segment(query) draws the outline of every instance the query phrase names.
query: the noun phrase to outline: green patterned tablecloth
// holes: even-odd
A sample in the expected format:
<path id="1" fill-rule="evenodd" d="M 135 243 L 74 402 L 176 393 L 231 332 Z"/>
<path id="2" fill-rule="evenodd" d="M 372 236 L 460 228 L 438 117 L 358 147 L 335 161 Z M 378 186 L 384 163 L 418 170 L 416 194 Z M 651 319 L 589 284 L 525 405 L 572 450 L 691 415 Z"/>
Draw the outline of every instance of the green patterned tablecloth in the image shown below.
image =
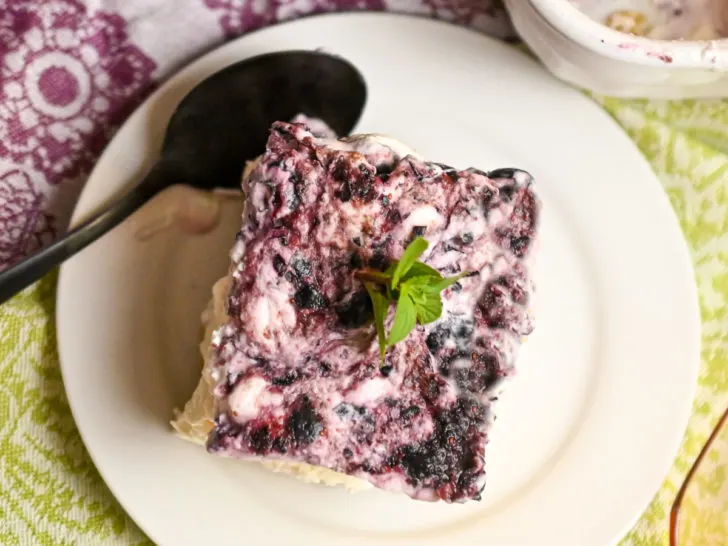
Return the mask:
<path id="1" fill-rule="evenodd" d="M 140 544 L 149 542 L 117 504 L 95 470 L 83 446 L 66 401 L 59 367 L 54 326 L 54 301 L 56 278 L 53 274 L 0 308 L 0 545 Z M 702 368 L 697 398 L 686 438 L 671 472 L 634 529 L 624 538 L 624 545 L 666 545 L 670 505 L 683 478 L 728 400 L 728 101 L 677 102 L 599 100 L 624 127 L 651 162 L 673 204 L 691 248 L 700 293 L 703 322 Z M 728 545 L 728 439 L 724 436 L 721 442 L 722 457 L 712 455 L 686 507 L 690 542 L 695 545 Z"/>

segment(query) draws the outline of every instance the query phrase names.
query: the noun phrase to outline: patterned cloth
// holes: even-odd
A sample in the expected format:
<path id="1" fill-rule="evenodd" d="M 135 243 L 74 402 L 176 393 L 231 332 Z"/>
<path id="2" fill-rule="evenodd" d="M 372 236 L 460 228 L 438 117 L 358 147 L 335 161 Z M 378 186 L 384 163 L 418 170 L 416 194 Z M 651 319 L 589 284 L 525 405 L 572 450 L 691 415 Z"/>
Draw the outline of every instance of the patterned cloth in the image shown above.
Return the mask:
<path id="1" fill-rule="evenodd" d="M 414 13 L 453 21 L 508 40 L 514 34 L 497 0 L 86 0 L 0 0 L 0 269 L 43 246 L 64 231 L 72 207 L 95 159 L 121 122 L 155 86 L 183 64 L 234 35 L 275 22 L 317 12 L 364 9 Z M 90 462 L 71 417 L 60 376 L 53 322 L 55 275 L 48 277 L 0 308 L 0 545 L 140 544 L 149 542 L 113 499 Z M 622 544 L 629 545 L 659 545 L 667 543 L 667 514 L 676 491 L 728 398 L 728 101 L 643 102 L 597 99 L 627 130 L 658 173 L 679 216 L 695 262 L 703 316 L 703 363 L 698 396 L 687 436 L 673 468 L 657 496 Z M 728 479 L 728 439 L 724 437 L 721 457 L 712 457 L 686 507 L 691 545 L 728 544 Z"/>

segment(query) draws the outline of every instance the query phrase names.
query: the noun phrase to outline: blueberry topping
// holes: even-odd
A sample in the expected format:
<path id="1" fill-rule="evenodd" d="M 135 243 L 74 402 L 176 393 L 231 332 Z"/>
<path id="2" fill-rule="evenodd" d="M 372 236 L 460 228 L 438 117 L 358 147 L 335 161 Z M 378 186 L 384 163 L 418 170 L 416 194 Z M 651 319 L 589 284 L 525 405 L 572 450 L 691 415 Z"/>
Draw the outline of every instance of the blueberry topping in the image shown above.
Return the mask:
<path id="1" fill-rule="evenodd" d="M 364 410 L 364 408 L 347 403 L 342 402 L 334 408 L 334 412 L 343 420 L 353 420 L 357 418 Z"/>
<path id="2" fill-rule="evenodd" d="M 302 309 L 319 310 L 323 309 L 327 307 L 327 302 L 324 296 L 318 291 L 310 285 L 303 285 L 296 293 L 294 297 L 294 302 L 296 306 Z"/>
<path id="3" fill-rule="evenodd" d="M 250 447 L 255 453 L 262 454 L 268 452 L 271 446 L 271 440 L 268 426 L 266 425 L 253 431 L 250 436 Z"/>
<path id="4" fill-rule="evenodd" d="M 369 267 L 376 269 L 383 270 L 387 268 L 388 262 L 387 257 L 382 253 L 376 251 L 369 261 Z"/>
<path id="5" fill-rule="evenodd" d="M 496 194 L 492 189 L 487 189 L 487 188 L 483 190 L 482 195 L 483 195 L 482 200 L 484 209 L 486 212 L 491 209 L 494 203 L 494 199 Z M 486 216 L 487 218 L 487 213 Z"/>
<path id="6" fill-rule="evenodd" d="M 500 168 L 487 172 L 486 176 L 491 179 L 513 179 L 517 170 L 512 168 Z"/>
<path id="7" fill-rule="evenodd" d="M 400 211 L 397 209 L 391 209 L 387 217 L 388 222 L 392 224 L 393 225 L 397 225 L 401 222 L 402 218 Z"/>
<path id="8" fill-rule="evenodd" d="M 302 258 L 297 258 L 293 260 L 292 266 L 293 268 L 299 276 L 307 276 L 311 274 L 312 270 L 311 264 L 306 260 Z"/>
<path id="9" fill-rule="evenodd" d="M 349 263 L 349 268 L 353 270 L 360 269 L 363 267 L 363 262 L 360 255 L 355 252 L 351 255 Z"/>
<path id="10" fill-rule="evenodd" d="M 348 202 L 353 198 L 365 201 L 369 201 L 375 196 L 373 191 L 374 185 L 374 174 L 364 163 L 360 163 L 356 168 L 352 166 L 345 156 L 339 156 L 334 162 L 331 171 L 331 175 L 334 181 L 339 182 L 339 186 L 336 196 L 343 202 Z"/>
<path id="11" fill-rule="evenodd" d="M 299 378 L 299 373 L 295 370 L 288 371 L 284 376 L 274 378 L 272 381 L 273 385 L 280 386 L 289 386 L 296 382 Z"/>
<path id="12" fill-rule="evenodd" d="M 479 305 L 483 313 L 486 323 L 490 328 L 499 329 L 505 328 L 507 324 L 507 317 L 509 313 L 510 307 L 508 300 L 507 290 L 503 287 L 495 283 L 489 283 L 480 300 Z"/>
<path id="13" fill-rule="evenodd" d="M 477 394 L 483 393 L 492 389 L 500 382 L 501 376 L 499 372 L 499 359 L 493 354 L 473 354 L 472 365 L 467 367 L 459 368 L 455 371 L 455 379 L 459 387 L 464 390 Z"/>
<path id="14" fill-rule="evenodd" d="M 276 254 L 273 259 L 273 266 L 278 275 L 282 275 L 284 273 L 286 266 L 285 262 L 282 257 L 278 254 Z"/>
<path id="15" fill-rule="evenodd" d="M 474 330 L 474 326 L 473 322 L 469 321 L 462 321 L 453 329 L 453 333 L 455 338 L 468 339 L 472 336 Z"/>
<path id="16" fill-rule="evenodd" d="M 526 236 L 519 236 L 521 237 L 510 238 L 510 246 L 516 256 L 523 257 L 526 253 L 530 243 L 530 237 Z"/>
<path id="17" fill-rule="evenodd" d="M 336 308 L 336 312 L 340 322 L 345 328 L 357 328 L 362 326 L 372 319 L 373 313 L 372 302 L 366 291 L 358 291 L 349 300 Z"/>
<path id="18" fill-rule="evenodd" d="M 377 487 L 392 479 L 405 480 L 413 491 L 449 502 L 479 498 L 483 480 L 488 412 L 498 384 L 513 368 L 511 348 L 532 324 L 527 309 L 532 285 L 527 263 L 516 260 L 535 246 L 536 223 L 540 208 L 527 175 L 514 169 L 464 170 L 389 153 L 347 152 L 345 143 L 329 150 L 298 128 L 286 130 L 282 130 L 271 132 L 268 149 L 250 183 L 259 185 L 238 236 L 247 251 L 235 264 L 237 273 L 229 304 L 233 326 L 214 347 L 223 377 L 216 394 L 229 397 L 239 382 L 263 377 L 268 383 L 266 394 L 282 397 L 274 411 L 264 405 L 252 419 L 223 410 L 209 439 L 208 449 L 230 455 L 257 455 L 322 465 L 353 476 L 363 474 Z M 397 250 L 417 237 L 427 237 L 433 243 L 431 261 L 444 277 L 479 268 L 483 269 L 449 287 L 442 318 L 422 326 L 381 364 L 376 354 L 371 299 L 353 272 L 368 267 L 383 271 L 398 257 Z M 285 353 L 246 337 L 246 325 L 256 320 L 261 294 L 255 283 L 266 267 L 296 310 L 295 322 L 276 314 L 275 320 L 290 333 L 291 345 Z M 422 206 L 434 206 L 443 221 L 431 226 L 409 214 Z M 398 388 L 362 404 L 357 398 L 376 394 L 381 380 L 396 380 Z M 230 367 L 232 356 L 242 353 L 250 367 Z M 339 229 L 355 213 L 357 232 Z M 230 369 L 245 370 L 230 378 Z"/>
<path id="19" fill-rule="evenodd" d="M 401 416 L 405 421 L 409 420 L 413 417 L 418 415 L 421 411 L 418 406 L 412 405 L 407 408 L 401 412 Z"/>
<path id="20" fill-rule="evenodd" d="M 428 348 L 432 354 L 435 354 L 445 342 L 448 337 L 449 337 L 450 333 L 449 329 L 443 324 L 440 324 L 434 328 L 427 337 L 426 342 Z"/>
<path id="21" fill-rule="evenodd" d="M 272 445 L 272 449 L 284 455 L 288 450 L 289 446 L 289 442 L 287 438 L 283 437 L 278 437 L 273 440 Z"/>
<path id="22" fill-rule="evenodd" d="M 376 175 L 380 177 L 384 182 L 388 179 L 390 174 L 394 171 L 394 163 L 386 163 L 384 164 L 380 164 L 376 166 Z"/>
<path id="23" fill-rule="evenodd" d="M 323 428 L 319 418 L 314 409 L 308 397 L 304 394 L 298 403 L 298 407 L 294 410 L 289 419 L 287 425 L 288 430 L 297 444 L 302 445 L 307 445 L 313 442 L 319 435 Z"/>

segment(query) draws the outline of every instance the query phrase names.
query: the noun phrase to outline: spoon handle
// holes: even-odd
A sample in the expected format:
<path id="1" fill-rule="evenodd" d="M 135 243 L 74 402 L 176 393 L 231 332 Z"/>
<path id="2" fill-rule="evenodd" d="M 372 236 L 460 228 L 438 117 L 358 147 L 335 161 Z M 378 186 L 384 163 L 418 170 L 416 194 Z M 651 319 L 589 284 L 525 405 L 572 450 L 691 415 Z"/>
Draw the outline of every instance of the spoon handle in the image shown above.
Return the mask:
<path id="1" fill-rule="evenodd" d="M 163 189 L 171 184 L 169 171 L 163 162 L 159 162 L 137 186 L 70 231 L 63 237 L 49 246 L 0 273 L 0 305 L 22 290 L 41 278 L 61 263 L 83 249 L 116 226 Z"/>

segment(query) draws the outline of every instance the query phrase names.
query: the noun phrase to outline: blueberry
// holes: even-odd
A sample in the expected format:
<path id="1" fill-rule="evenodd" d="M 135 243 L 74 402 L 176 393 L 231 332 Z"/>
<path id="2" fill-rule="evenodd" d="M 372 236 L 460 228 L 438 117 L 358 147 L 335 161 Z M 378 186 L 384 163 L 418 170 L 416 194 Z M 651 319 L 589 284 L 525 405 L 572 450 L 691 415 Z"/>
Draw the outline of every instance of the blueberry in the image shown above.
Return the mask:
<path id="1" fill-rule="evenodd" d="M 278 254 L 276 254 L 273 259 L 273 266 L 278 275 L 282 275 L 284 273 L 286 266 L 285 262 L 282 257 Z"/>
<path id="2" fill-rule="evenodd" d="M 304 394 L 300 399 L 298 406 L 293 412 L 290 417 L 287 424 L 287 429 L 295 441 L 300 445 L 307 445 L 312 443 L 321 433 L 323 426 L 311 403 L 310 399 Z"/>
<path id="3" fill-rule="evenodd" d="M 353 254 L 352 252 L 349 262 L 349 268 L 352 270 L 361 269 L 363 266 L 363 262 L 361 257 L 358 253 L 354 252 Z"/>
<path id="4" fill-rule="evenodd" d="M 491 179 L 513 179 L 517 170 L 513 168 L 500 168 L 487 172 L 486 176 Z"/>
<path id="5" fill-rule="evenodd" d="M 370 320 L 373 315 L 373 311 L 371 299 L 365 291 L 358 291 L 349 300 L 336 308 L 336 312 L 340 322 L 345 328 L 357 328 L 362 326 Z"/>
<path id="6" fill-rule="evenodd" d="M 289 443 L 287 439 L 283 437 L 279 437 L 274 439 L 272 445 L 272 449 L 282 454 L 284 454 L 288 451 Z"/>
<path id="7" fill-rule="evenodd" d="M 493 389 L 501 381 L 501 376 L 499 372 L 501 365 L 497 356 L 490 354 L 475 354 L 470 366 L 466 368 L 461 368 L 457 370 L 455 375 L 456 381 L 459 387 L 464 390 L 475 394 L 479 394 Z"/>
<path id="8" fill-rule="evenodd" d="M 307 276 L 311 274 L 312 270 L 311 264 L 306 260 L 302 258 L 296 258 L 292 264 L 293 269 L 297 272 L 299 276 Z"/>
<path id="9" fill-rule="evenodd" d="M 402 218 L 400 211 L 396 209 L 391 209 L 387 217 L 387 219 L 390 223 L 394 225 L 398 225 L 401 222 Z"/>
<path id="10" fill-rule="evenodd" d="M 343 452 L 343 456 L 348 459 L 352 457 L 353 456 L 353 452 L 350 448 L 346 447 L 348 448 L 344 448 Z"/>
<path id="11" fill-rule="evenodd" d="M 357 408 L 351 404 L 345 403 L 343 402 L 334 407 L 334 412 L 343 420 L 353 420 L 357 412 Z"/>
<path id="12" fill-rule="evenodd" d="M 498 329 L 506 328 L 511 310 L 511 306 L 508 301 L 507 289 L 500 285 L 495 283 L 489 283 L 483 293 L 479 302 L 479 306 L 483 312 L 486 324 L 491 328 Z"/>
<path id="13" fill-rule="evenodd" d="M 519 257 L 523 257 L 526 253 L 528 249 L 531 239 L 527 236 L 521 236 L 519 237 L 515 237 L 510 239 L 510 246 L 515 255 Z"/>
<path id="14" fill-rule="evenodd" d="M 409 420 L 413 417 L 418 415 L 421 411 L 419 407 L 415 405 L 412 405 L 407 408 L 401 412 L 401 418 L 405 420 L 405 421 Z"/>
<path id="15" fill-rule="evenodd" d="M 426 226 L 414 226 L 412 232 L 415 237 L 425 236 L 424 235 L 426 231 Z"/>
<path id="16" fill-rule="evenodd" d="M 382 253 L 376 252 L 369 261 L 369 267 L 376 269 L 383 270 L 386 268 L 388 260 L 386 256 Z"/>
<path id="17" fill-rule="evenodd" d="M 389 376 L 393 369 L 393 365 L 381 365 L 379 369 L 382 376 L 387 377 Z"/>
<path id="18" fill-rule="evenodd" d="M 271 446 L 271 440 L 268 427 L 264 426 L 251 433 L 249 443 L 250 447 L 255 453 L 260 454 L 268 452 Z"/>
<path id="19" fill-rule="evenodd" d="M 299 378 L 298 372 L 294 370 L 289 371 L 283 376 L 275 378 L 272 381 L 273 385 L 280 386 L 289 386 L 296 382 Z"/>
<path id="20" fill-rule="evenodd" d="M 387 181 L 390 175 L 394 169 L 394 163 L 383 163 L 385 164 L 380 164 L 376 166 L 376 175 L 380 177 L 383 181 Z"/>
<path id="21" fill-rule="evenodd" d="M 317 290 L 310 285 L 306 284 L 299 288 L 294 296 L 294 302 L 296 306 L 302 309 L 320 310 L 327 307 L 327 302 L 324 296 Z"/>
<path id="22" fill-rule="evenodd" d="M 445 342 L 451 333 L 448 327 L 442 324 L 434 328 L 427 337 L 426 342 L 428 348 L 432 354 L 436 354 Z"/>
<path id="23" fill-rule="evenodd" d="M 359 164 L 355 170 L 353 166 L 344 156 L 340 156 L 335 162 L 331 171 L 331 175 L 335 182 L 339 182 L 339 188 L 335 195 L 343 202 L 347 202 L 353 198 L 357 198 L 368 201 L 374 197 L 373 187 L 374 179 L 374 175 L 367 165 L 363 163 Z"/>
<path id="24" fill-rule="evenodd" d="M 461 321 L 453 329 L 453 333 L 456 338 L 465 339 L 469 339 L 472 335 L 474 330 L 473 323 L 469 321 Z"/>
<path id="25" fill-rule="evenodd" d="M 431 440 L 418 445 L 406 446 L 403 451 L 403 455 L 401 463 L 405 471 L 415 484 L 427 480 L 442 482 L 441 476 L 446 475 L 447 468 L 445 451 L 443 451 L 436 441 Z"/>

